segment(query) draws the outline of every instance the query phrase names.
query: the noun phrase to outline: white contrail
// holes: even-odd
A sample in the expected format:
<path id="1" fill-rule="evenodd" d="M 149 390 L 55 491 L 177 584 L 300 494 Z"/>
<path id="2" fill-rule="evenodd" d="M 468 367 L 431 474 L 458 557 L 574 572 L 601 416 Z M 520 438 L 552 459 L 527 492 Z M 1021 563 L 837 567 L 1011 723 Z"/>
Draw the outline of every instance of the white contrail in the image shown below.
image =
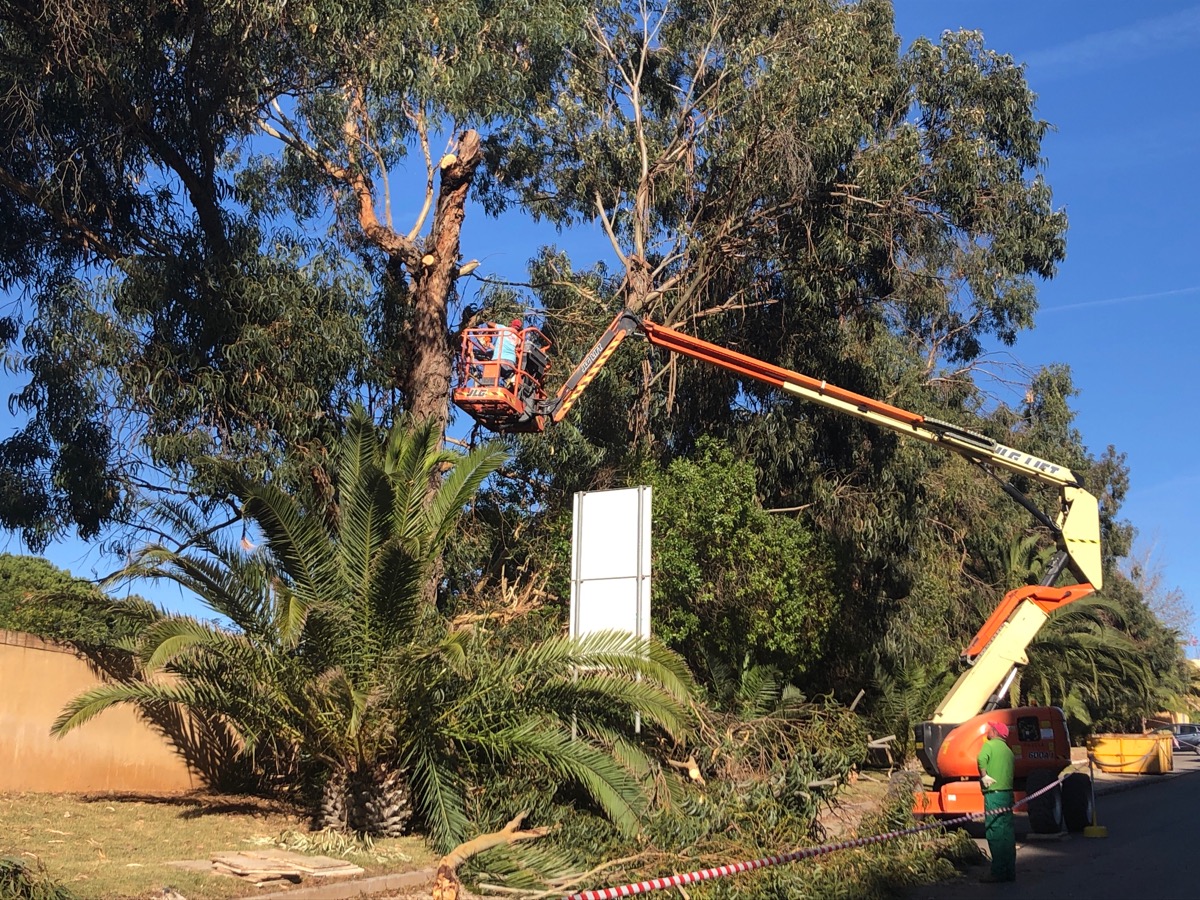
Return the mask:
<path id="1" fill-rule="evenodd" d="M 1200 292 L 1200 285 L 1180 289 L 1088 301 L 1073 304 L 1042 307 L 1040 311 L 1046 313 L 1075 310 L 1087 308 L 1167 298 L 1192 294 Z"/>
<path id="2" fill-rule="evenodd" d="M 1031 70 L 1065 70 L 1073 73 L 1103 67 L 1109 67 L 1151 56 L 1161 56 L 1167 52 L 1200 43 L 1200 7 L 1194 6 L 1175 13 L 1135 22 L 1124 27 L 1093 34 L 1040 51 L 1034 51 L 1023 59 Z"/>

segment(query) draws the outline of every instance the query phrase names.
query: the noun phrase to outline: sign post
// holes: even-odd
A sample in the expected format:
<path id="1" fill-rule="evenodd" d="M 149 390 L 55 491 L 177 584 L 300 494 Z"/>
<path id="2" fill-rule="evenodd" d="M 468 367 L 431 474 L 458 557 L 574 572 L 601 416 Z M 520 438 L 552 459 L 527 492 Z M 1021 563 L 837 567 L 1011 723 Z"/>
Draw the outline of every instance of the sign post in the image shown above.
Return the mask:
<path id="1" fill-rule="evenodd" d="M 576 493 L 574 500 L 570 612 L 570 635 L 575 638 L 601 631 L 621 631 L 647 640 L 651 634 L 651 521 L 652 489 L 648 485 L 633 488 Z M 635 727 L 640 733 L 640 716 Z"/>

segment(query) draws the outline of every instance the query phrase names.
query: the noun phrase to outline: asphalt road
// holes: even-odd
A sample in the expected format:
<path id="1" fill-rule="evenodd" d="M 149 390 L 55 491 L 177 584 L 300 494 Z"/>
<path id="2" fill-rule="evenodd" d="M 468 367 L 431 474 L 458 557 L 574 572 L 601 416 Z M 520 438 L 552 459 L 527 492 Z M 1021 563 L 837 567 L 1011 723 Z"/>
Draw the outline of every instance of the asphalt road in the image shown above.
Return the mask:
<path id="1" fill-rule="evenodd" d="M 1124 783 L 1107 779 L 1097 800 L 1097 821 L 1109 830 L 1106 839 L 1071 835 L 1058 839 L 1028 839 L 1028 820 L 1023 815 L 1016 818 L 1018 842 L 1017 882 L 1008 884 L 980 884 L 976 879 L 987 870 L 986 863 L 955 880 L 910 891 L 909 900 L 979 900 L 994 897 L 1011 897 L 1026 900 L 1107 900 L 1200 898 L 1200 872 L 1195 865 L 1200 852 L 1197 842 L 1197 812 L 1200 808 L 1200 758 L 1192 752 L 1175 753 L 1175 772 L 1165 776 L 1147 776 Z M 973 836 L 981 837 L 981 828 L 971 826 Z"/>

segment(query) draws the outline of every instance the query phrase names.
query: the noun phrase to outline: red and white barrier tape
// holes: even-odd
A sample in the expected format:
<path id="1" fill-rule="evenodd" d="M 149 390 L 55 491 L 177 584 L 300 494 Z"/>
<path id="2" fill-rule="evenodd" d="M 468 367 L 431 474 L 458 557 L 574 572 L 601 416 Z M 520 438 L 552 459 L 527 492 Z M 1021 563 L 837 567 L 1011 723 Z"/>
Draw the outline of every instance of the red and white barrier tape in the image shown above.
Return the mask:
<path id="1" fill-rule="evenodd" d="M 901 830 L 819 846 L 732 864 L 689 872 L 616 887 L 584 891 L 568 895 L 563 900 L 609 900 L 636 895 L 658 889 L 687 885 L 822 855 L 840 850 L 862 847 L 929 830 L 960 824 L 1000 813 L 1014 811 L 1039 796 L 1060 785 L 1066 775 L 1061 775 L 1058 779 L 1010 806 L 987 812 L 970 813 L 948 820 L 928 823 Z"/>

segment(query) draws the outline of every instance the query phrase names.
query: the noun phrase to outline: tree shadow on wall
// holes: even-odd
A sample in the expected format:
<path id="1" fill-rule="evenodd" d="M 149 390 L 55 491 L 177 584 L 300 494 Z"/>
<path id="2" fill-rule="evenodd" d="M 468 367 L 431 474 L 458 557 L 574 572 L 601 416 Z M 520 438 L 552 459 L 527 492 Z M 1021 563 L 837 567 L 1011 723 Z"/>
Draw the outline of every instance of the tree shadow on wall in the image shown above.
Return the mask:
<path id="1" fill-rule="evenodd" d="M 261 780 L 247 758 L 240 753 L 239 741 L 230 726 L 218 716 L 202 714 L 184 709 L 172 702 L 137 703 L 139 717 L 170 744 L 207 788 L 219 792 L 252 793 L 262 789 Z M 71 643 L 71 647 L 85 659 L 93 673 L 103 680 L 115 682 L 133 682 L 144 680 L 138 675 L 131 653 L 117 648 Z"/>

